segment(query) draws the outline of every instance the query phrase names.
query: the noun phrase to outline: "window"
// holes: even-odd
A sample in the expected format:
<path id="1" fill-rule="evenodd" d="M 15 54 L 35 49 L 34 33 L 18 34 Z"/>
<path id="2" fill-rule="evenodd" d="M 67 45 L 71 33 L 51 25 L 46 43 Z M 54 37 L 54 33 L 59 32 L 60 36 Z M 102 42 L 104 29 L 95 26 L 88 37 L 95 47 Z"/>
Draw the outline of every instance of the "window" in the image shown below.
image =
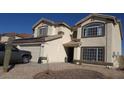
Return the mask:
<path id="1" fill-rule="evenodd" d="M 77 31 L 74 31 L 73 34 L 73 38 L 77 38 Z"/>
<path id="2" fill-rule="evenodd" d="M 83 27 L 82 28 L 82 37 L 90 37 L 103 36 L 104 34 L 104 24 L 102 23 L 91 23 Z"/>
<path id="3" fill-rule="evenodd" d="M 12 51 L 18 51 L 18 47 L 17 49 L 14 45 L 12 48 Z"/>
<path id="4" fill-rule="evenodd" d="M 97 48 L 92 47 L 88 48 L 81 48 L 81 60 L 92 61 L 104 61 L 104 48 L 103 47 Z"/>
<path id="5" fill-rule="evenodd" d="M 48 26 L 46 25 L 47 26 L 42 26 L 39 30 L 39 36 L 47 36 L 48 30 Z"/>

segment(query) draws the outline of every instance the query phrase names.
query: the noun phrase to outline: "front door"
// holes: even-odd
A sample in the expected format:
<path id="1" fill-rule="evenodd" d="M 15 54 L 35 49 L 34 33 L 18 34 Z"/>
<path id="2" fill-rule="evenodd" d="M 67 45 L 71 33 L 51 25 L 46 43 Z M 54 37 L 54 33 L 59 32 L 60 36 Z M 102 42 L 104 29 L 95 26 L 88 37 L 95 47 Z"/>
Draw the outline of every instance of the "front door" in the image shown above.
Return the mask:
<path id="1" fill-rule="evenodd" d="M 72 64 L 73 60 L 74 48 L 73 47 L 69 47 L 67 50 L 67 60 L 70 64 L 71 62 Z"/>

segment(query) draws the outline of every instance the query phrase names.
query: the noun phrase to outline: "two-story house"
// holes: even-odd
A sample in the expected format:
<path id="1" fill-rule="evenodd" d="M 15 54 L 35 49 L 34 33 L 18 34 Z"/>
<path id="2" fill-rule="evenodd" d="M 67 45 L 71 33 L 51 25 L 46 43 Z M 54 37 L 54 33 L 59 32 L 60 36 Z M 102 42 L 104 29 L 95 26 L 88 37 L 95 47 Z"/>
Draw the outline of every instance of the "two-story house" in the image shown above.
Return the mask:
<path id="1" fill-rule="evenodd" d="M 123 38 L 122 35 L 122 30 L 121 23 L 116 17 L 107 15 L 99 14 L 90 14 L 90 15 L 85 18 L 84 18 L 75 24 L 75 29 L 73 30 L 74 35 L 80 44 L 78 44 L 75 48 L 74 46 L 74 51 L 73 60 L 79 60 L 89 62 L 106 62 L 113 63 L 115 60 L 115 56 L 117 55 L 121 55 L 122 53 L 122 49 L 121 42 Z"/>
<path id="2" fill-rule="evenodd" d="M 56 22 L 46 19 L 42 19 L 37 22 L 33 27 L 33 38 L 21 39 L 16 40 L 15 39 L 14 44 L 18 45 L 20 49 L 31 51 L 32 55 L 32 61 L 34 62 L 38 62 L 39 57 L 46 57 L 48 58 L 50 63 L 53 62 L 66 62 L 64 61 L 72 62 L 76 60 L 84 61 L 92 63 L 97 62 L 103 62 L 114 63 L 116 54 L 117 55 L 121 55 L 122 53 L 121 46 L 121 42 L 123 38 L 122 35 L 121 23 L 116 17 L 102 14 L 90 14 L 90 15 L 84 18 L 75 24 L 74 28 L 69 26 L 65 23 L 63 22 Z"/>
<path id="3" fill-rule="evenodd" d="M 68 42 L 71 41 L 71 37 L 70 35 L 72 34 L 71 29 L 70 25 L 69 27 L 65 22 L 56 22 L 46 19 L 43 18 L 41 19 L 37 22 L 36 23 L 32 28 L 33 32 L 33 38 L 21 39 L 16 40 L 15 39 L 14 44 L 18 45 L 19 48 L 23 50 L 26 50 L 31 51 L 32 57 L 31 61 L 36 62 L 38 62 L 39 58 L 42 57 L 47 57 L 50 63 L 55 62 L 65 62 L 65 58 L 67 58 L 67 53 L 66 55 L 65 46 L 64 48 L 63 44 Z M 42 60 L 43 63 L 47 62 L 45 61 L 47 60 Z"/>

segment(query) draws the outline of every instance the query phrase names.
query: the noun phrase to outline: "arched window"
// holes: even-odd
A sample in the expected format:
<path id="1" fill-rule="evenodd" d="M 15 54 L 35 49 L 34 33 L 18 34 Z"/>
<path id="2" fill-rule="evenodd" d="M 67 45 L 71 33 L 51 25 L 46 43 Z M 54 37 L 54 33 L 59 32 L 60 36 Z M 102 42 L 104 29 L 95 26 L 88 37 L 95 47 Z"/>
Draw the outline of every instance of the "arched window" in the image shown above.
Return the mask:
<path id="1" fill-rule="evenodd" d="M 77 31 L 74 31 L 73 34 L 73 38 L 77 38 Z"/>
<path id="2" fill-rule="evenodd" d="M 93 23 L 88 24 L 82 27 L 82 30 L 81 37 L 93 37 L 104 36 L 105 32 L 105 27 L 104 23 L 97 22 L 93 22 Z"/>
<path id="3" fill-rule="evenodd" d="M 48 26 L 46 25 L 42 26 L 39 28 L 39 36 L 47 36 L 48 32 Z"/>

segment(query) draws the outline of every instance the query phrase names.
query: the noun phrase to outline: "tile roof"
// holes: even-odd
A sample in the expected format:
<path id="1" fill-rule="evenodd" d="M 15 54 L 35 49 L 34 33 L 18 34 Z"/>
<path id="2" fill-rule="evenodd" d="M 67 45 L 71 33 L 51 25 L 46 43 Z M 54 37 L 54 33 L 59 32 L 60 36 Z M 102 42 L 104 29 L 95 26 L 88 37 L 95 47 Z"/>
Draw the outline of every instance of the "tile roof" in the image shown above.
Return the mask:
<path id="1" fill-rule="evenodd" d="M 32 34 L 20 33 L 22 34 L 16 34 L 16 36 L 23 38 L 31 38 L 32 36 Z"/>
<path id="2" fill-rule="evenodd" d="M 62 38 L 62 35 L 54 35 L 52 36 L 44 37 L 32 38 L 18 39 L 14 40 L 13 43 L 14 44 L 26 44 L 35 43 L 39 43 L 46 42 L 54 40 L 61 38 Z"/>
<path id="3" fill-rule="evenodd" d="M 80 24 L 87 20 L 88 19 L 92 17 L 96 17 L 105 18 L 113 20 L 114 23 L 117 23 L 117 18 L 114 16 L 102 14 L 97 13 L 93 13 L 91 14 L 90 14 L 76 23 L 75 26 Z"/>
<path id="4" fill-rule="evenodd" d="M 3 36 L 7 36 L 12 37 L 17 36 L 23 38 L 31 38 L 32 36 L 32 34 L 20 33 L 20 34 L 13 32 L 7 32 L 9 33 L 4 33 L 0 35 Z"/>
<path id="5" fill-rule="evenodd" d="M 59 26 L 60 25 L 66 26 L 67 28 L 71 29 L 71 27 L 67 24 L 64 22 L 55 22 L 51 20 L 44 18 L 42 18 L 34 24 L 32 28 L 34 31 L 34 28 L 40 24 L 41 22 L 45 22 L 51 25 Z"/>

